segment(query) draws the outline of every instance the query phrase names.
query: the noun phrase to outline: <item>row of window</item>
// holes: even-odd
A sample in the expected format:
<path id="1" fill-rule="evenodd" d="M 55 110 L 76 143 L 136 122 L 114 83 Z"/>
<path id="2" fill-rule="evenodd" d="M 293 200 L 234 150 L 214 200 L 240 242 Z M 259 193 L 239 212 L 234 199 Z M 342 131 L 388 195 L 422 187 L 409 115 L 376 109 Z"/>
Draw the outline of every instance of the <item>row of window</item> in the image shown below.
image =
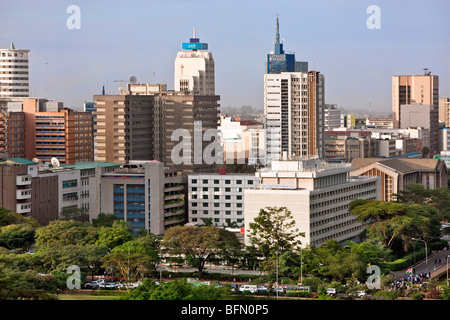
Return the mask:
<path id="1" fill-rule="evenodd" d="M 203 179 L 201 180 L 203 184 L 208 184 L 211 182 L 207 179 Z M 197 179 L 192 179 L 191 182 L 191 184 L 195 184 L 199 183 Z M 214 179 L 213 182 L 213 184 L 220 184 L 220 180 L 218 179 Z M 240 180 L 235 180 L 235 183 L 238 184 L 243 184 L 243 180 L 239 179 Z M 233 180 L 226 179 L 224 180 L 225 184 L 231 184 L 231 181 Z M 249 185 L 253 185 L 254 184 L 254 180 L 247 180 L 247 182 Z"/>
<path id="2" fill-rule="evenodd" d="M 215 215 L 220 215 L 221 213 L 221 211 L 219 210 L 215 210 L 211 212 Z M 232 213 L 232 211 L 230 210 L 226 210 L 224 211 L 225 215 L 231 215 Z M 210 211 L 206 210 L 204 210 L 202 211 L 204 215 L 209 215 L 210 213 Z M 198 210 L 192 210 L 191 214 L 193 215 L 197 215 L 198 214 Z M 243 215 L 243 211 L 236 211 L 236 215 Z"/>

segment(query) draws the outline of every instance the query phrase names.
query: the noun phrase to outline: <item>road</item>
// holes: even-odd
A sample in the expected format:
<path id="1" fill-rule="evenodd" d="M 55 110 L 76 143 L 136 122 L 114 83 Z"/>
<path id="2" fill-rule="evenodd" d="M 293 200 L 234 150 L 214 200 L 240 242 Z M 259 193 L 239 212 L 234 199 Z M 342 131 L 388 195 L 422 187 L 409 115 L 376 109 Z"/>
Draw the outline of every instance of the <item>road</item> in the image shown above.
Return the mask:
<path id="1" fill-rule="evenodd" d="M 450 255 L 450 250 L 443 250 L 439 251 L 428 257 L 428 260 L 421 261 L 421 262 L 414 266 L 414 274 L 419 274 L 431 272 L 438 268 L 447 263 L 447 256 Z M 396 278 L 406 277 L 411 274 L 405 272 L 408 268 L 406 270 L 398 271 L 393 273 Z M 450 262 L 450 256 L 449 258 L 449 264 Z M 440 263 L 439 261 L 440 258 Z"/>

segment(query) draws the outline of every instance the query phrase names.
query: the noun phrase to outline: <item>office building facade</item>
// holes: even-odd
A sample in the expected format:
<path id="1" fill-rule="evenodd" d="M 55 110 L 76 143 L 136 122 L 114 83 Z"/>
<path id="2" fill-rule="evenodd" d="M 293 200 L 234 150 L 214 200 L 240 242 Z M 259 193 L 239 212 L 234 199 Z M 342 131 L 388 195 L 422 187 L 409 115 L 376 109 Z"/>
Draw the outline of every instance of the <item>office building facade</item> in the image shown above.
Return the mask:
<path id="1" fill-rule="evenodd" d="M 190 174 L 188 177 L 188 214 L 189 222 L 198 223 L 199 225 L 206 224 L 208 220 L 213 225 L 221 227 L 244 227 L 244 190 L 259 187 L 259 178 L 252 174 L 243 174 L 227 173 L 223 171 L 220 173 Z"/>
<path id="2" fill-rule="evenodd" d="M 316 71 L 310 71 L 306 73 L 291 73 L 265 74 L 264 83 L 264 103 L 266 119 L 267 141 L 266 145 L 267 161 L 314 156 L 324 157 L 324 115 L 325 93 L 324 76 Z"/>
<path id="3" fill-rule="evenodd" d="M 430 105 L 437 110 L 439 109 L 439 77 L 426 71 L 423 75 L 400 75 L 392 77 L 392 101 L 393 123 L 393 128 L 401 128 L 401 105 L 417 104 Z"/>
<path id="4" fill-rule="evenodd" d="M 248 237 L 249 226 L 259 214 L 260 209 L 267 207 L 286 207 L 291 213 L 299 232 L 304 232 L 306 236 L 297 238 L 301 241 L 303 247 L 309 245 L 317 247 L 324 244 L 326 240 L 334 239 L 342 243 L 348 240 L 355 240 L 364 230 L 364 225 L 358 221 L 349 211 L 349 204 L 356 199 L 380 199 L 381 195 L 378 186 L 378 177 L 353 178 L 348 175 L 352 168 L 347 164 L 327 164 L 321 159 L 314 158 L 309 160 L 291 161 L 273 161 L 271 168 L 262 169 L 255 174 L 260 180 L 260 186 L 256 189 L 246 189 L 244 195 L 246 244 L 250 244 Z"/>

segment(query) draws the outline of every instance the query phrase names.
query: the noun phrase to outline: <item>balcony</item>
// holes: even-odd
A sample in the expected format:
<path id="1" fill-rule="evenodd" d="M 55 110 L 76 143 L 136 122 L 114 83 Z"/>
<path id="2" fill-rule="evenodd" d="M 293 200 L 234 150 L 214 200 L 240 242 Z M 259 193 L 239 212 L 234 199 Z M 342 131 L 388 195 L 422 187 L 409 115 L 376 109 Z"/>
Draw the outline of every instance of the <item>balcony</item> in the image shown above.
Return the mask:
<path id="1" fill-rule="evenodd" d="M 17 190 L 16 191 L 16 199 L 19 200 L 27 199 L 31 199 L 31 189 L 19 189 Z"/>
<path id="2" fill-rule="evenodd" d="M 31 203 L 18 203 L 16 206 L 16 213 L 22 214 L 31 213 Z"/>
<path id="3" fill-rule="evenodd" d="M 16 178 L 16 186 L 20 186 L 31 185 L 31 180 L 32 182 L 31 175 L 18 175 Z"/>

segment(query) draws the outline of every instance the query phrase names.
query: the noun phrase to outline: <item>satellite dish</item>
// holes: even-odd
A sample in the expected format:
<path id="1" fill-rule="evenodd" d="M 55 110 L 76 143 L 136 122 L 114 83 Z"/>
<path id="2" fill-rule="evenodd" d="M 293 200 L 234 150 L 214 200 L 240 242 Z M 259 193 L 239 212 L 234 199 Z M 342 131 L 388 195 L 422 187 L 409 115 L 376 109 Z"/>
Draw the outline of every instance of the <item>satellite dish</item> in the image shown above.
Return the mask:
<path id="1" fill-rule="evenodd" d="M 135 84 L 137 82 L 137 78 L 135 76 L 131 76 L 129 80 L 131 84 Z"/>
<path id="2" fill-rule="evenodd" d="M 60 163 L 58 159 L 54 157 L 51 158 L 51 163 L 53 167 L 60 167 Z"/>

